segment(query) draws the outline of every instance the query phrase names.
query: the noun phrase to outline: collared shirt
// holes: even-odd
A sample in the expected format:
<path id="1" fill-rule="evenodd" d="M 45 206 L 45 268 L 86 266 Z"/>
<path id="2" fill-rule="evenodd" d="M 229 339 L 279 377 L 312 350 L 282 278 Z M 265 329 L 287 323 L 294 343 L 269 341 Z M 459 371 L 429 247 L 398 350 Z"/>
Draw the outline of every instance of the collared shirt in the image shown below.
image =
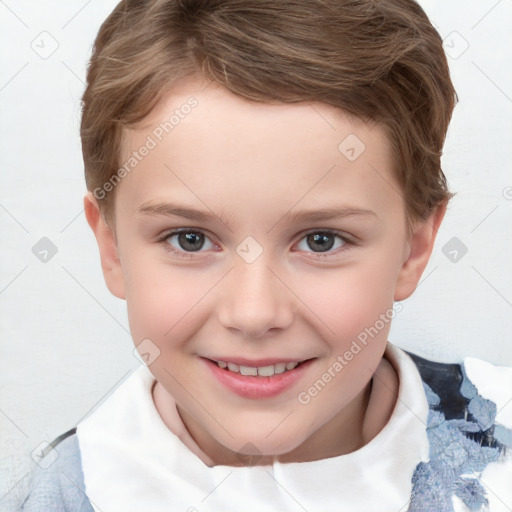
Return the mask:
<path id="1" fill-rule="evenodd" d="M 41 479 L 36 476 L 32 492 L 25 504 L 25 511 L 39 510 L 92 512 L 255 511 L 348 511 L 352 512 L 445 511 L 489 510 L 495 512 L 512 510 L 512 459 L 507 447 L 512 448 L 512 370 L 467 357 L 462 365 L 448 365 L 429 361 L 406 353 L 389 342 L 384 357 L 392 364 L 398 376 L 399 388 L 395 407 L 385 427 L 365 446 L 348 454 L 310 462 L 241 467 L 211 465 L 211 461 L 191 437 L 174 408 L 169 428 L 161 419 L 152 399 L 152 388 L 156 380 L 145 366 L 140 367 L 97 409 L 79 424 L 74 434 L 57 446 L 66 452 L 60 468 L 59 484 L 50 489 L 49 473 Z M 59 508 L 36 508 L 45 486 L 48 500 L 68 486 L 68 504 Z M 66 471 L 74 483 L 66 485 Z"/>

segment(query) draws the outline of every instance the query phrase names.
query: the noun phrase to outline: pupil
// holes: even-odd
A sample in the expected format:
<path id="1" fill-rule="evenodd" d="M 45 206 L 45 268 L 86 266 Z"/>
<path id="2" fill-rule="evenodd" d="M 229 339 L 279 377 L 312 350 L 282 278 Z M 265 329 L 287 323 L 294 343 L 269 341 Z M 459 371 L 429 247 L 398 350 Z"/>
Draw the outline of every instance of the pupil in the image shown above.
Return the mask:
<path id="1" fill-rule="evenodd" d="M 204 242 L 203 235 L 199 233 L 189 232 L 184 233 L 180 233 L 178 238 L 180 246 L 185 250 L 194 251 L 200 250 Z"/>
<path id="2" fill-rule="evenodd" d="M 334 237 L 329 234 L 310 234 L 307 238 L 308 245 L 312 248 L 315 252 L 321 252 L 330 250 L 334 244 Z M 320 251 L 315 251 L 314 247 L 316 243 Z"/>

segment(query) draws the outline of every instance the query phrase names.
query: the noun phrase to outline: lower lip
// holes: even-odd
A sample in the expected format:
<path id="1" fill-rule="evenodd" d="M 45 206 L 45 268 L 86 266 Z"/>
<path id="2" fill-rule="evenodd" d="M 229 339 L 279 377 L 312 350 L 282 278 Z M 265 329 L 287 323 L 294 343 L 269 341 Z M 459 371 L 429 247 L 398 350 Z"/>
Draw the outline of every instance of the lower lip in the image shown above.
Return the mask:
<path id="1" fill-rule="evenodd" d="M 245 398 L 258 399 L 270 398 L 278 395 L 290 388 L 302 378 L 309 367 L 312 363 L 313 359 L 308 360 L 292 370 L 287 371 L 270 377 L 250 376 L 246 376 L 221 368 L 215 363 L 208 359 L 202 358 L 213 374 L 222 384 L 236 394 Z"/>

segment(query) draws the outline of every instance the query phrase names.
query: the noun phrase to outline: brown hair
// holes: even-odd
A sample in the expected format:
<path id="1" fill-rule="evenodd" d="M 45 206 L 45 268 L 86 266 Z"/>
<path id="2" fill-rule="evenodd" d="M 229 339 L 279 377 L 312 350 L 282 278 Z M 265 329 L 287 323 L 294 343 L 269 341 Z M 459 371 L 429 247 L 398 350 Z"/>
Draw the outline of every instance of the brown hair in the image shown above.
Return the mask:
<path id="1" fill-rule="evenodd" d="M 82 100 L 81 137 L 87 187 L 90 191 L 102 187 L 120 168 L 123 128 L 133 127 L 147 116 L 170 87 L 179 79 L 197 73 L 223 86 L 235 94 L 253 101 L 285 103 L 319 101 L 339 108 L 365 121 L 377 123 L 383 127 L 391 144 L 409 218 L 425 218 L 437 207 L 451 197 L 440 163 L 441 152 L 456 98 L 440 37 L 419 5 L 412 0 L 122 0 L 103 23 L 96 38 L 87 72 L 87 85 Z M 107 219 L 112 215 L 113 191 L 99 201 L 101 210 Z"/>

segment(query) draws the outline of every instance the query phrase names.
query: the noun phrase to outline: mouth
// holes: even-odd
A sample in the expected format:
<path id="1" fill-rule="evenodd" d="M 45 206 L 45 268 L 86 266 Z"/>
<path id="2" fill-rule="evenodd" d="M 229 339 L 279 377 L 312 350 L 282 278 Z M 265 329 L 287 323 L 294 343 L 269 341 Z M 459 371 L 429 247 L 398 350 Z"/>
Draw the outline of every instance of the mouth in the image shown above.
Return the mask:
<path id="1" fill-rule="evenodd" d="M 243 363 L 239 359 L 236 363 L 229 361 L 219 360 L 207 358 L 210 361 L 215 364 L 220 368 L 233 373 L 245 376 L 262 377 L 271 377 L 275 375 L 279 375 L 290 371 L 309 361 L 314 358 L 294 361 L 266 362 Z"/>
<path id="2" fill-rule="evenodd" d="M 270 359 L 254 361 L 238 359 L 232 359 L 228 361 L 222 359 L 201 357 L 201 359 L 209 370 L 216 381 L 220 383 L 223 388 L 246 399 L 270 399 L 299 386 L 301 382 L 308 382 L 312 379 L 307 377 L 310 367 L 317 358 L 290 360 L 270 360 Z"/>

